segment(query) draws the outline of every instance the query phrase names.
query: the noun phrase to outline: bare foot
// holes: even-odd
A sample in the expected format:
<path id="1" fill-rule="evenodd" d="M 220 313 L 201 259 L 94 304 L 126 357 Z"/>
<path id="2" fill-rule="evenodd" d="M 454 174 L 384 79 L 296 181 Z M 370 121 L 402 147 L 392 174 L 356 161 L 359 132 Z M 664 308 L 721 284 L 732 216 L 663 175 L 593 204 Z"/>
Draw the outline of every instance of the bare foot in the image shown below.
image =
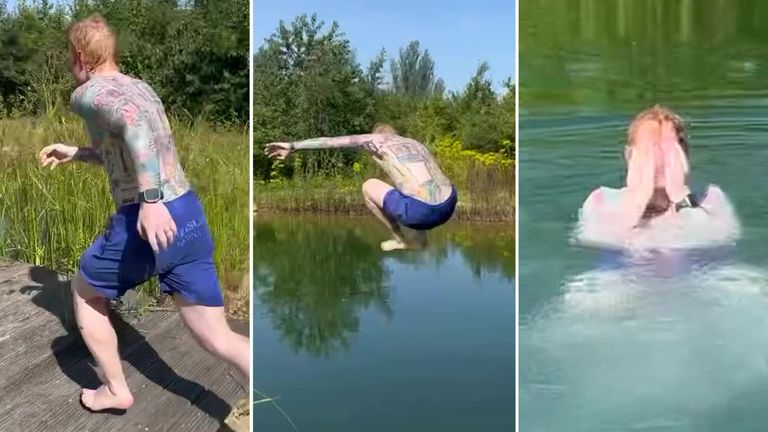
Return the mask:
<path id="1" fill-rule="evenodd" d="M 381 249 L 384 251 L 400 250 L 407 249 L 407 245 L 403 242 L 399 240 L 395 239 L 391 239 L 381 243 Z"/>
<path id="2" fill-rule="evenodd" d="M 97 389 L 92 389 L 82 388 L 81 402 L 89 409 L 93 411 L 100 411 L 110 409 L 127 409 L 133 405 L 133 397 L 129 392 L 118 394 L 112 393 L 106 385 L 102 385 Z"/>

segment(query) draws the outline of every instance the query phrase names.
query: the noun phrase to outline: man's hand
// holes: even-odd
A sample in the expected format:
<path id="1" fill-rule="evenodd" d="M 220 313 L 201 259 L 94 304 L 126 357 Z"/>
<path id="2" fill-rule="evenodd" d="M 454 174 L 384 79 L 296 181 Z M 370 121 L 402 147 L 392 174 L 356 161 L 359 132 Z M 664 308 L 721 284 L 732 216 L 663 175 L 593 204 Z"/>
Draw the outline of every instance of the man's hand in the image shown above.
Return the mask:
<path id="1" fill-rule="evenodd" d="M 175 236 L 177 232 L 177 228 L 167 208 L 162 202 L 150 203 L 142 202 L 140 208 L 137 226 L 138 231 L 142 238 L 149 242 L 154 252 L 158 253 L 161 249 L 165 249 L 172 244 Z"/>
<path id="2" fill-rule="evenodd" d="M 290 143 L 278 142 L 267 144 L 265 148 L 265 153 L 268 157 L 283 160 L 291 153 L 292 147 Z"/>
<path id="3" fill-rule="evenodd" d="M 630 227 L 634 227 L 641 219 L 648 204 L 653 196 L 655 185 L 655 153 L 652 145 L 645 143 L 637 143 L 633 148 L 628 162 L 627 181 L 627 189 L 625 195 L 624 216 L 626 224 Z"/>
<path id="4" fill-rule="evenodd" d="M 50 169 L 54 169 L 57 165 L 71 161 L 75 156 L 78 151 L 78 147 L 65 145 L 66 144 L 56 143 L 42 149 L 39 154 L 39 160 L 43 167 L 50 165 Z"/>
<path id="5" fill-rule="evenodd" d="M 675 143 L 664 149 L 665 157 L 664 165 L 665 179 L 665 189 L 667 194 L 673 205 L 679 202 L 691 193 L 686 184 L 686 179 L 688 168 L 687 159 L 681 147 Z"/>

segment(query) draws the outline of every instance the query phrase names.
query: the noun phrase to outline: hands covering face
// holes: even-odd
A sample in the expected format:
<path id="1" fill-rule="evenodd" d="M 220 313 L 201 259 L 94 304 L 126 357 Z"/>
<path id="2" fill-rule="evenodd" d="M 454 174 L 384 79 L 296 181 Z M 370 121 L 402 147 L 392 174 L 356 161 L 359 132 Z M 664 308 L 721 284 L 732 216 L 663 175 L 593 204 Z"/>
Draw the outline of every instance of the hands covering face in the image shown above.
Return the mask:
<path id="1" fill-rule="evenodd" d="M 627 151 L 628 168 L 626 181 L 627 189 L 625 214 L 627 223 L 633 226 L 639 222 L 648 204 L 651 200 L 656 189 L 664 189 L 670 201 L 677 202 L 683 198 L 689 193 L 686 184 L 687 180 L 688 166 L 687 158 L 679 142 L 675 128 L 671 122 L 646 121 L 638 127 Z"/>

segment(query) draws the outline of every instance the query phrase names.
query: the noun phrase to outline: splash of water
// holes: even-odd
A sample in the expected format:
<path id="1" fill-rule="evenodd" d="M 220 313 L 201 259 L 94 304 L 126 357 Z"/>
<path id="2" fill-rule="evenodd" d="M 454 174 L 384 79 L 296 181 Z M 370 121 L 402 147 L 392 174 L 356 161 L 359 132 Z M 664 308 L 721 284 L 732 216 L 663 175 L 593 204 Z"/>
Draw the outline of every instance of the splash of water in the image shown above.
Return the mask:
<path id="1" fill-rule="evenodd" d="M 702 209 L 681 212 L 670 217 L 666 216 L 652 220 L 643 228 L 635 231 L 631 240 L 623 233 L 617 231 L 616 227 L 623 190 L 602 187 L 603 195 L 612 197 L 604 206 L 583 206 L 579 212 L 579 218 L 572 235 L 572 242 L 601 248 L 642 250 L 666 248 L 683 249 L 706 248 L 733 244 L 741 237 L 741 226 L 735 208 L 722 190 L 711 184 L 701 205 Z"/>
<path id="2" fill-rule="evenodd" d="M 726 196 L 716 187 L 709 188 L 707 208 L 711 213 L 695 212 L 680 213 L 678 218 L 649 225 L 630 247 L 610 229 L 606 215 L 582 209 L 572 240 L 615 250 L 612 262 L 563 281 L 561 295 L 521 323 L 520 340 L 521 377 L 520 394 L 521 428 L 528 431 L 566 430 L 575 432 L 624 430 L 659 431 L 761 430 L 768 421 L 763 409 L 768 403 L 768 271 L 731 261 L 727 246 L 739 239 L 741 230 L 735 210 Z"/>
<path id="3" fill-rule="evenodd" d="M 563 296 L 522 325 L 520 345 L 521 365 L 521 427 L 528 431 L 567 430 L 571 431 L 624 430 L 683 431 L 720 430 L 715 425 L 731 425 L 744 421 L 745 414 L 759 424 L 765 424 L 765 415 L 756 418 L 768 400 L 768 272 L 745 265 L 724 264 L 698 268 L 688 273 L 671 276 L 633 267 L 589 271 L 566 281 Z"/>

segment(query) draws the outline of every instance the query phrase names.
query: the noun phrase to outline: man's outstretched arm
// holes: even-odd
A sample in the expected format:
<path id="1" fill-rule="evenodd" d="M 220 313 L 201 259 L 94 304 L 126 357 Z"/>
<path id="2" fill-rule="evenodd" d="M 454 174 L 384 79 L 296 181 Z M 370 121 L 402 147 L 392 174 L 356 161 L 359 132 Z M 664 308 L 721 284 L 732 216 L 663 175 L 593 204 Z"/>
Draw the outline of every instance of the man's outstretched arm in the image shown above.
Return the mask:
<path id="1" fill-rule="evenodd" d="M 326 149 L 364 146 L 368 143 L 372 142 L 375 135 L 371 134 L 365 134 L 363 135 L 354 135 L 328 138 L 324 137 L 305 140 L 289 143 L 291 147 L 291 150 L 305 150 Z"/>

